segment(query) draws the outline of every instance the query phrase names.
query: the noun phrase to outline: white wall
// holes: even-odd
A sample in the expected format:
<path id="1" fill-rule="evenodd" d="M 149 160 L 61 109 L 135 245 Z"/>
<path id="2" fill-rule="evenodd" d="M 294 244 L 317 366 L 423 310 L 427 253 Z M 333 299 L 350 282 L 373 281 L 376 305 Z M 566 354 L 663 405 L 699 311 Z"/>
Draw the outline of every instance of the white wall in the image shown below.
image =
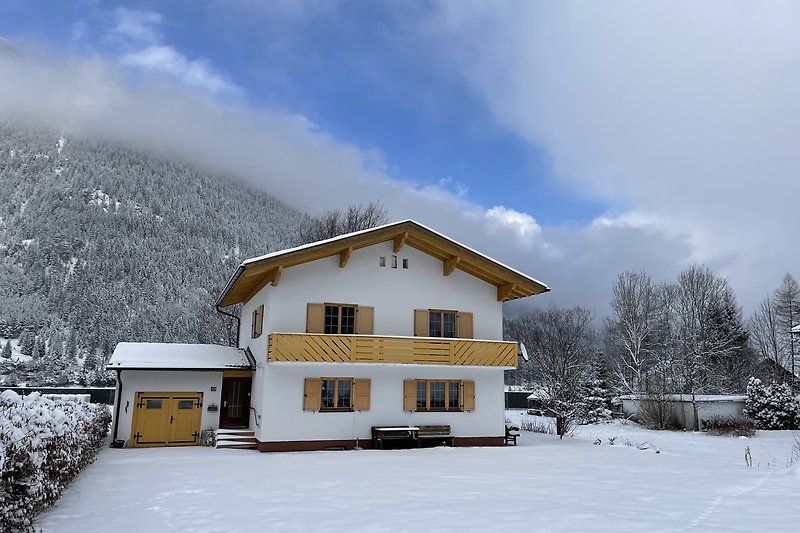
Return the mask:
<path id="1" fill-rule="evenodd" d="M 492 437 L 503 436 L 505 432 L 504 415 L 503 369 L 483 367 L 456 367 L 411 365 L 296 363 L 269 363 L 265 372 L 263 397 L 257 408 L 261 416 L 261 427 L 257 429 L 257 439 L 263 441 L 371 439 L 371 426 L 382 425 L 449 424 L 453 435 L 459 437 Z M 403 381 L 409 379 L 440 379 L 474 380 L 476 409 L 472 412 L 403 412 Z M 319 412 L 303 411 L 304 378 L 347 377 L 371 379 L 370 411 L 354 412 Z"/>
<path id="2" fill-rule="evenodd" d="M 201 429 L 217 429 L 219 425 L 219 411 L 213 412 L 207 411 L 207 405 L 212 404 L 220 405 L 223 371 L 156 371 L 122 370 L 122 396 L 119 408 L 119 421 L 117 433 L 117 439 L 130 440 L 136 392 L 202 392 L 203 410 L 201 422 Z M 216 391 L 212 391 L 211 387 L 216 387 Z"/>
<path id="3" fill-rule="evenodd" d="M 284 269 L 277 287 L 269 285 L 263 289 L 243 307 L 240 346 L 249 346 L 259 361 L 266 355 L 266 335 L 271 332 L 306 332 L 306 304 L 327 302 L 355 304 L 374 307 L 374 335 L 414 336 L 414 309 L 440 309 L 473 312 L 475 339 L 502 340 L 502 304 L 497 301 L 496 287 L 457 269 L 448 276 L 444 276 L 442 262 L 409 246 L 404 246 L 398 254 L 398 269 L 391 268 L 392 242 L 385 242 L 352 252 L 346 268 L 339 268 L 339 255 Z M 265 303 L 264 335 L 257 339 L 249 339 L 253 308 Z M 387 267 L 379 267 L 380 256 L 387 257 Z M 403 269 L 401 263 L 404 258 L 409 260 L 409 269 Z"/>

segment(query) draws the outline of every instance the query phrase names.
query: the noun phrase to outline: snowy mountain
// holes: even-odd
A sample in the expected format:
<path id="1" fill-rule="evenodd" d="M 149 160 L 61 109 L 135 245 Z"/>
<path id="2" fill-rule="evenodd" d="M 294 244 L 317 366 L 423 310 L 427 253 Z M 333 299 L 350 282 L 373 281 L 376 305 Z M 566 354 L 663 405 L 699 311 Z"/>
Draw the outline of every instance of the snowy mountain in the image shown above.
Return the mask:
<path id="1" fill-rule="evenodd" d="M 19 353 L 31 354 L 30 362 L 15 365 L 7 358 L 0 359 L 7 384 L 22 382 L 57 385 L 103 381 L 104 376 L 98 371 L 118 341 L 210 342 L 228 344 L 234 324 L 217 313 L 212 305 L 238 263 L 245 258 L 296 245 L 306 216 L 262 192 L 235 180 L 209 175 L 191 166 L 109 143 L 71 138 L 45 126 L 30 128 L 8 123 L 0 125 L 0 300 L 0 349 L 12 338 L 13 359 L 29 360 Z"/>

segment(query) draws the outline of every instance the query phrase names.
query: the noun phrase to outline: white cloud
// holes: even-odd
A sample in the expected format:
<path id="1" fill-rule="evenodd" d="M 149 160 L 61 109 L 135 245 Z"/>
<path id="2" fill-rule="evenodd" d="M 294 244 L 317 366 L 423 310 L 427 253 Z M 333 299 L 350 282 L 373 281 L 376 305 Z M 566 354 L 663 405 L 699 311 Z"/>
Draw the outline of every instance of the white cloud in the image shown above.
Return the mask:
<path id="1" fill-rule="evenodd" d="M 496 206 L 484 212 L 486 218 L 491 229 L 503 228 L 507 228 L 517 235 L 518 239 L 524 246 L 529 247 L 533 245 L 535 241 L 540 240 L 542 233 L 542 229 L 532 216 L 503 206 Z"/>
<path id="2" fill-rule="evenodd" d="M 162 15 L 153 11 L 118 8 L 113 13 L 114 24 L 107 33 L 109 37 L 122 51 L 118 59 L 122 65 L 138 68 L 148 73 L 166 75 L 188 86 L 204 90 L 211 93 L 235 95 L 242 91 L 239 87 L 216 70 L 209 61 L 203 58 L 190 59 L 170 45 L 163 42 L 164 37 L 160 29 L 163 19 Z"/>
<path id="3" fill-rule="evenodd" d="M 148 45 L 156 43 L 161 41 L 162 37 L 159 27 L 163 20 L 161 14 L 147 10 L 134 10 L 123 8 L 117 8 L 113 13 L 114 24 L 110 31 L 111 34 L 120 38 Z"/>
<path id="4" fill-rule="evenodd" d="M 215 71 L 205 59 L 190 60 L 170 46 L 156 45 L 123 55 L 119 61 L 124 65 L 137 67 L 147 71 L 164 73 L 173 77 L 192 87 L 204 89 L 213 93 L 238 92 L 238 88 Z"/>
<path id="5" fill-rule="evenodd" d="M 690 245 L 669 267 L 677 268 L 689 261 L 704 261 L 730 278 L 747 307 L 778 284 L 783 273 L 800 263 L 800 248 L 789 243 L 796 242 L 800 166 L 795 139 L 800 138 L 800 8 L 795 2 L 617 2 L 612 10 L 605 3 L 565 2 L 443 2 L 432 26 L 442 29 L 438 42 L 471 86 L 482 95 L 498 122 L 552 156 L 555 178 L 581 192 L 628 211 L 624 216 L 598 218 L 592 225 L 593 230 L 638 229 Z M 628 268 L 624 255 L 606 258 L 620 271 Z M 655 275 L 675 275 L 661 266 Z M 652 244 L 643 253 L 658 255 Z"/>

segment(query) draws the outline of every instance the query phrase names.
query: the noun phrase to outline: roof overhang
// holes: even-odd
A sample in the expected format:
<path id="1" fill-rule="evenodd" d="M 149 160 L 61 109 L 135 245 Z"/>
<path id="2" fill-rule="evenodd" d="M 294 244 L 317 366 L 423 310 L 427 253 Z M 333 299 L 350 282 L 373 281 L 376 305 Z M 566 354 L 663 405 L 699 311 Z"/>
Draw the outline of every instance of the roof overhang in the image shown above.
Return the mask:
<path id="1" fill-rule="evenodd" d="M 360 231 L 247 260 L 241 264 L 231 278 L 217 301 L 219 308 L 246 302 L 268 284 L 278 285 L 283 269 L 328 257 L 339 256 L 340 266 L 345 266 L 352 251 L 392 240 L 395 254 L 406 244 L 443 262 L 443 275 L 448 275 L 456 268 L 497 287 L 497 300 L 503 302 L 538 294 L 551 290 L 545 284 L 449 238 L 412 220 L 407 220 Z"/>

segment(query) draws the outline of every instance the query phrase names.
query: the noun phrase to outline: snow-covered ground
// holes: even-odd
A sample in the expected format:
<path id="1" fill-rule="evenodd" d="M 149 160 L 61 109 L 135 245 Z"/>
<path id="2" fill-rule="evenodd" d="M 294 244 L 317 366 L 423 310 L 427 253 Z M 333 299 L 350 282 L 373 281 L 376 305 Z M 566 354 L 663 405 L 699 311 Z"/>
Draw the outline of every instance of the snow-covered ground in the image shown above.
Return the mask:
<path id="1" fill-rule="evenodd" d="M 252 451 L 203 448 L 107 449 L 66 491 L 61 501 L 42 516 L 38 524 L 46 532 L 114 532 L 387 531 L 632 531 L 797 531 L 800 523 L 800 467 L 788 467 L 795 441 L 792 432 L 760 432 L 753 438 L 717 437 L 693 433 L 648 431 L 632 424 L 614 423 L 580 427 L 573 437 L 562 440 L 552 435 L 522 432 L 517 448 L 445 448 L 387 451 L 373 450 L 262 454 Z M 506 413 L 511 421 L 523 418 L 518 411 Z M 749 447 L 753 467 L 746 466 L 745 450 Z"/>

